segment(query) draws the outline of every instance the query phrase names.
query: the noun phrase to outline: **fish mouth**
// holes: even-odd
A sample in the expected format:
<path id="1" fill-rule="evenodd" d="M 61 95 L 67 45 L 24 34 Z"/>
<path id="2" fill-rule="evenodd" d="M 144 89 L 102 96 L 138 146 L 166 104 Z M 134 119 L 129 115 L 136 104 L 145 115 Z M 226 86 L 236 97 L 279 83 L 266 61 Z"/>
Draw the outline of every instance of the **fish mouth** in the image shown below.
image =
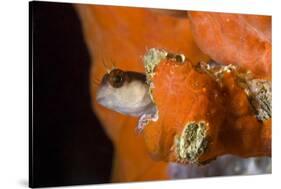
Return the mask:
<path id="1" fill-rule="evenodd" d="M 96 101 L 100 104 L 101 103 L 106 99 L 104 98 L 106 97 L 102 96 L 97 95 L 96 97 Z"/>
<path id="2" fill-rule="evenodd" d="M 105 96 L 100 93 L 102 92 L 98 91 L 96 94 L 96 100 L 99 104 L 100 103 L 105 100 Z"/>

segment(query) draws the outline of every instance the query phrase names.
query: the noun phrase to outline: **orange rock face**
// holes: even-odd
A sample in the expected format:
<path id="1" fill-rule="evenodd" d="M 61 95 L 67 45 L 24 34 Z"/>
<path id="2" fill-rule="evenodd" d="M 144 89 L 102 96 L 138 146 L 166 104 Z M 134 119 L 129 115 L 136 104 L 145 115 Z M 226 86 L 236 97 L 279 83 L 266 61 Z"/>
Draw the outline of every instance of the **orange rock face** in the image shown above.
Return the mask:
<path id="1" fill-rule="evenodd" d="M 242 15 L 236 14 L 213 13 L 207 12 L 197 12 L 189 11 L 189 16 L 193 34 L 195 40 L 202 51 L 210 56 L 215 61 L 225 64 L 234 64 L 250 70 L 258 77 L 269 79 L 271 79 L 271 56 L 272 52 L 271 37 L 271 16 Z"/>

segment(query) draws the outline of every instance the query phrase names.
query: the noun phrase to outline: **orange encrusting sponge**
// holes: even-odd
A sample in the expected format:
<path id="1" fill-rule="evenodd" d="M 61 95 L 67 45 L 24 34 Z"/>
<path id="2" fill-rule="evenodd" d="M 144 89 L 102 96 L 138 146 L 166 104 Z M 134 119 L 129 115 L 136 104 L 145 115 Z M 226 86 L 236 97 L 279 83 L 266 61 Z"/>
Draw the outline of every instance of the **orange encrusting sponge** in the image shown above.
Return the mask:
<path id="1" fill-rule="evenodd" d="M 225 73 L 221 85 L 215 80 L 204 72 L 197 71 L 188 60 L 182 64 L 172 60 L 163 59 L 154 69 L 154 75 L 151 80 L 153 87 L 151 93 L 158 110 L 159 119 L 155 122 L 152 121 L 145 127 L 144 132 L 145 141 L 148 149 L 154 157 L 160 159 L 168 161 L 175 161 L 183 163 L 202 163 L 210 161 L 220 155 L 227 154 L 232 154 L 244 157 L 271 155 L 271 119 L 263 122 L 257 119 L 246 94 L 243 88 L 238 85 L 234 74 L 230 72 Z"/>

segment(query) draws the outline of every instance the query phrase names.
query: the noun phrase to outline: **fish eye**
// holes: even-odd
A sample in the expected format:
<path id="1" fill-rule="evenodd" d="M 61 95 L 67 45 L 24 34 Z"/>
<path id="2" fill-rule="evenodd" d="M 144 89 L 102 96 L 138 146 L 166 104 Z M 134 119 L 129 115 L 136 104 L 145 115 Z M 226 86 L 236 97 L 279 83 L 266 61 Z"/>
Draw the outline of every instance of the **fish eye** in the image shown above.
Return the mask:
<path id="1" fill-rule="evenodd" d="M 118 83 L 122 82 L 122 77 L 119 75 L 117 75 L 112 78 L 112 79 L 114 83 Z"/>
<path id="2" fill-rule="evenodd" d="M 113 86 L 111 87 L 117 88 L 121 87 L 123 84 L 125 80 L 125 74 L 122 70 L 116 69 L 115 69 L 111 71 L 109 75 L 109 83 Z"/>

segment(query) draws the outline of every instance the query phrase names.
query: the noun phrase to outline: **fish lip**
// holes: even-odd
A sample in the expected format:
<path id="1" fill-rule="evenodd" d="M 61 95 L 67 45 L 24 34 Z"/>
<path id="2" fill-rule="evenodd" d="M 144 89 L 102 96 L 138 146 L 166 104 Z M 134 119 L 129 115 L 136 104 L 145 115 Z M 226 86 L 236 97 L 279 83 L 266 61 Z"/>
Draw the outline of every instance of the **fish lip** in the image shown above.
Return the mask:
<path id="1" fill-rule="evenodd" d="M 105 96 L 100 93 L 100 90 L 98 90 L 98 92 L 96 94 L 96 100 L 98 103 L 102 102 L 105 98 Z"/>
<path id="2" fill-rule="evenodd" d="M 103 96 L 98 96 L 97 94 L 96 100 L 99 104 L 100 103 L 103 101 L 104 101 L 105 97 Z"/>

